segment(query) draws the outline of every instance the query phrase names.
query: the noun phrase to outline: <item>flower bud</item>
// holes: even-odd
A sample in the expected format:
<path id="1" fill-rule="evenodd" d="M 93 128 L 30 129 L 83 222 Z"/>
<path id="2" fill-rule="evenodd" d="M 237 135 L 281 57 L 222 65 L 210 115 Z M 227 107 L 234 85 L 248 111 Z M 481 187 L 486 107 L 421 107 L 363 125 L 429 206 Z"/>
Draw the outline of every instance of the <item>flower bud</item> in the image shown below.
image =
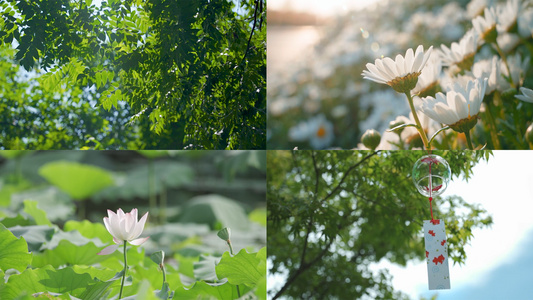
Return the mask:
<path id="1" fill-rule="evenodd" d="M 525 136 L 527 142 L 530 142 L 528 143 L 533 144 L 533 123 L 527 128 Z"/>
<path id="2" fill-rule="evenodd" d="M 218 230 L 217 236 L 223 240 L 226 241 L 230 240 L 231 233 L 229 228 L 226 227 L 219 231 Z"/>
<path id="3" fill-rule="evenodd" d="M 375 150 L 380 143 L 381 139 L 381 136 L 379 132 L 373 129 L 369 129 L 363 134 L 362 139 L 361 139 L 364 146 L 372 150 Z"/>
<path id="4" fill-rule="evenodd" d="M 389 129 L 393 129 L 397 127 L 405 124 L 405 122 L 399 118 L 397 118 L 389 123 Z M 400 135 L 404 128 L 400 128 L 394 131 L 395 132 L 399 135 Z"/>

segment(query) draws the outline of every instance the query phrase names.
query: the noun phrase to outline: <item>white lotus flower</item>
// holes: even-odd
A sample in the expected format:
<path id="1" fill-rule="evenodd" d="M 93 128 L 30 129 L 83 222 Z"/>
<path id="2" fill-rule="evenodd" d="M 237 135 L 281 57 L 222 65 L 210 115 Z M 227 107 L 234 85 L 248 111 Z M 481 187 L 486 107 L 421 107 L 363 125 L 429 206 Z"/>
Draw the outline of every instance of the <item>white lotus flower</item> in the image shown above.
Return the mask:
<path id="1" fill-rule="evenodd" d="M 521 87 L 520 90 L 522 93 L 522 95 L 515 95 L 516 98 L 523 101 L 531 103 L 533 103 L 533 90 L 523 87 Z"/>
<path id="2" fill-rule="evenodd" d="M 449 125 L 453 129 L 459 132 L 464 132 L 469 130 L 474 127 L 477 122 L 477 118 L 485 92 L 488 79 L 484 78 L 468 81 L 466 88 L 456 83 L 452 89 L 448 90 L 446 94 L 440 93 L 436 93 L 436 98 L 430 97 L 426 97 L 422 99 L 423 102 L 420 109 L 426 115 L 438 122 Z"/>
<path id="3" fill-rule="evenodd" d="M 471 29 L 462 37 L 459 43 L 453 42 L 450 48 L 444 45 L 441 45 L 441 50 L 440 54 L 443 62 L 443 65 L 448 66 L 456 65 L 465 70 L 469 70 L 473 63 L 475 55 L 477 51 L 477 35 L 475 31 Z"/>
<path id="4" fill-rule="evenodd" d="M 112 253 L 124 242 L 128 242 L 133 245 L 141 245 L 150 237 L 142 238 L 137 238 L 142 234 L 148 214 L 148 212 L 144 214 L 142 218 L 137 222 L 138 214 L 137 208 L 128 213 L 124 213 L 122 209 L 118 209 L 117 214 L 110 210 L 108 210 L 108 217 L 103 218 L 105 226 L 109 233 L 113 236 L 113 240 L 116 244 L 105 248 L 97 255 L 107 255 Z"/>
<path id="5" fill-rule="evenodd" d="M 403 93 L 411 91 L 416 85 L 418 77 L 430 56 L 433 48 L 432 45 L 425 53 L 422 45 L 417 47 L 416 52 L 413 52 L 412 48 L 408 49 L 405 56 L 398 54 L 394 60 L 388 57 L 381 59 L 376 59 L 374 64 L 370 63 L 365 64 L 368 70 L 364 70 L 362 74 L 364 78 L 379 83 L 387 84 L 388 85 L 398 92 Z"/>

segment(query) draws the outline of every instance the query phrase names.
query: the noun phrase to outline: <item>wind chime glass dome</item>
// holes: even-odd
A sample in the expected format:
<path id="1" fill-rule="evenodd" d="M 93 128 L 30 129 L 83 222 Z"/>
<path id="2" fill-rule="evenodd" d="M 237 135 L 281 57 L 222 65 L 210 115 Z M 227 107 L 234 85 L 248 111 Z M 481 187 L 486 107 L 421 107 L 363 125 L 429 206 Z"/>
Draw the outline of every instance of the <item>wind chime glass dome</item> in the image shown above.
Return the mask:
<path id="1" fill-rule="evenodd" d="M 427 197 L 435 197 L 443 193 L 446 189 L 451 178 L 451 170 L 449 165 L 445 159 L 437 155 L 431 154 L 422 157 L 415 162 L 412 172 L 412 179 L 419 193 Z"/>

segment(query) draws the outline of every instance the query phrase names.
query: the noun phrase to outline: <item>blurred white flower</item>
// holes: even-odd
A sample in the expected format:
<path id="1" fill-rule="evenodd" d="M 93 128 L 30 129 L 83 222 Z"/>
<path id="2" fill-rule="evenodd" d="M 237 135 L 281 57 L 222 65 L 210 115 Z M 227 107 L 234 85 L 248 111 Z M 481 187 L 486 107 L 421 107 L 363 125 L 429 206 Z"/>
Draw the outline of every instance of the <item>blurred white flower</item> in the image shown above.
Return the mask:
<path id="1" fill-rule="evenodd" d="M 515 95 L 516 98 L 523 101 L 531 103 L 533 103 L 533 90 L 523 87 L 521 87 L 520 90 L 522 93 L 522 95 Z"/>
<path id="2" fill-rule="evenodd" d="M 436 98 L 430 97 L 426 97 L 422 99 L 422 105 L 420 109 L 423 113 L 440 123 L 449 125 L 453 129 L 460 132 L 464 132 L 471 129 L 477 121 L 477 115 L 479 112 L 484 95 L 488 79 L 479 78 L 474 81 L 469 81 L 464 89 L 462 85 L 457 84 L 445 94 L 438 92 Z"/>
<path id="3" fill-rule="evenodd" d="M 467 12 L 468 16 L 472 19 L 482 14 L 484 9 L 487 7 L 492 6 L 493 2 L 492 0 L 471 0 L 467 5 Z"/>
<path id="4" fill-rule="evenodd" d="M 484 8 L 484 15 L 475 17 L 472 21 L 473 27 L 478 37 L 478 44 L 481 44 L 483 40 L 487 42 L 494 42 L 497 36 L 496 26 L 497 20 L 497 16 L 496 11 L 494 7 Z"/>
<path id="5" fill-rule="evenodd" d="M 321 114 L 309 120 L 300 123 L 294 127 L 290 128 L 289 133 L 289 139 L 295 141 L 303 141 L 308 140 L 312 148 L 317 149 L 322 149 L 326 148 L 330 146 L 334 139 L 333 124 L 327 120 L 323 114 Z"/>
<path id="6" fill-rule="evenodd" d="M 487 78 L 488 80 L 487 87 L 485 93 L 487 95 L 491 93 L 495 90 L 503 87 L 507 88 L 509 85 L 501 75 L 502 62 L 496 55 L 492 59 L 482 60 L 477 62 L 473 65 L 472 72 L 474 78 Z"/>
<path id="7" fill-rule="evenodd" d="M 518 18 L 518 30 L 519 34 L 523 37 L 528 37 L 528 38 L 533 36 L 533 8 L 529 7 L 531 8 L 526 9 Z"/>
<path id="8" fill-rule="evenodd" d="M 431 137 L 435 132 L 441 128 L 440 124 L 426 115 L 424 114 L 418 114 L 419 119 L 422 127 L 428 137 Z M 402 140 L 403 140 L 412 146 L 416 146 L 417 141 L 418 141 L 420 149 L 423 149 L 423 144 L 419 135 L 418 131 L 413 127 L 406 127 L 401 134 Z M 408 120 L 407 123 L 414 124 L 415 122 L 413 114 L 409 112 L 409 119 L 405 118 Z M 418 102 L 419 106 L 422 104 Z"/>
<path id="9" fill-rule="evenodd" d="M 504 32 L 499 34 L 498 33 L 497 42 L 498 45 L 504 53 L 510 52 L 517 46 L 522 42 L 519 36 L 513 33 Z"/>
<path id="10" fill-rule="evenodd" d="M 142 238 L 137 238 L 142 234 L 148 214 L 148 212 L 144 214 L 142 218 L 138 221 L 138 212 L 136 208 L 128 213 L 124 213 L 122 209 L 120 209 L 115 213 L 108 209 L 108 217 L 104 217 L 103 219 L 105 226 L 109 233 L 113 236 L 113 241 L 117 244 L 106 247 L 97 254 L 99 255 L 107 255 L 112 253 L 123 243 L 128 242 L 133 245 L 141 245 L 150 237 Z"/>
<path id="11" fill-rule="evenodd" d="M 475 31 L 471 29 L 462 37 L 459 43 L 453 42 L 450 49 L 446 45 L 441 45 L 440 55 L 442 59 L 443 65 L 448 66 L 456 65 L 463 69 L 468 70 L 472 66 L 473 62 L 477 49 L 477 35 Z"/>
<path id="12" fill-rule="evenodd" d="M 515 86 L 522 86 L 523 82 L 525 78 L 525 70 L 527 70 L 529 65 L 530 59 L 529 57 L 525 57 L 523 60 L 519 54 L 515 54 L 507 57 L 507 62 L 509 66 L 510 70 L 510 76 Z M 509 72 L 507 71 L 507 67 L 503 65 L 502 61 L 502 72 L 505 76 L 509 76 Z"/>
<path id="13" fill-rule="evenodd" d="M 429 60 L 418 79 L 417 85 L 412 91 L 412 95 L 419 94 L 423 94 L 427 91 L 431 90 L 437 85 L 442 74 L 442 62 L 439 56 L 435 55 Z"/>
<path id="14" fill-rule="evenodd" d="M 409 107 L 407 101 L 405 101 L 405 96 L 403 96 L 390 89 L 383 90 L 380 90 L 362 95 L 359 101 L 360 109 L 358 117 L 360 118 L 359 127 L 362 133 L 368 129 L 375 129 L 381 132 L 388 128 L 388 123 L 394 119 L 398 115 L 407 114 L 409 111 Z"/>
<path id="15" fill-rule="evenodd" d="M 368 70 L 364 70 L 362 74 L 364 78 L 379 83 L 387 84 L 399 93 L 406 93 L 413 89 L 422 70 L 430 56 L 433 47 L 431 46 L 425 53 L 422 45 L 417 47 L 416 52 L 413 52 L 412 48 L 409 48 L 406 53 L 405 58 L 399 54 L 396 56 L 395 61 L 388 57 L 381 59 L 376 59 L 374 64 L 370 63 L 365 64 Z"/>
<path id="16" fill-rule="evenodd" d="M 497 30 L 501 33 L 505 32 L 509 32 L 516 24 L 519 12 L 525 8 L 525 3 L 523 3 L 519 0 L 508 0 L 504 3 L 499 3 L 496 8 L 497 16 Z"/>

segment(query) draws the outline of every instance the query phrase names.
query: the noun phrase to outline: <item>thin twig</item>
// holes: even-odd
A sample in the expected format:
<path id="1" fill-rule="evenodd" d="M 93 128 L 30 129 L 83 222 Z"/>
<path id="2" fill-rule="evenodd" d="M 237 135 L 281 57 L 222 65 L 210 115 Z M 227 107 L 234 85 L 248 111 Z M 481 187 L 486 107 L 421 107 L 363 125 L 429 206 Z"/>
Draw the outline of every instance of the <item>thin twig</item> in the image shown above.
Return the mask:
<path id="1" fill-rule="evenodd" d="M 244 61 L 247 55 L 249 48 L 250 50 L 250 45 L 251 41 L 255 28 L 257 20 L 257 12 L 259 7 L 258 2 L 257 0 L 255 1 L 254 20 L 252 28 L 247 44 L 246 50 L 240 64 L 238 65 L 241 65 Z"/>
<path id="2" fill-rule="evenodd" d="M 349 168 L 344 174 L 341 180 L 337 185 L 323 200 L 324 201 L 331 197 L 331 196 L 335 194 L 349 174 L 350 172 L 359 166 L 364 162 L 373 156 L 378 154 L 380 151 L 378 150 L 367 156 L 357 163 Z"/>

